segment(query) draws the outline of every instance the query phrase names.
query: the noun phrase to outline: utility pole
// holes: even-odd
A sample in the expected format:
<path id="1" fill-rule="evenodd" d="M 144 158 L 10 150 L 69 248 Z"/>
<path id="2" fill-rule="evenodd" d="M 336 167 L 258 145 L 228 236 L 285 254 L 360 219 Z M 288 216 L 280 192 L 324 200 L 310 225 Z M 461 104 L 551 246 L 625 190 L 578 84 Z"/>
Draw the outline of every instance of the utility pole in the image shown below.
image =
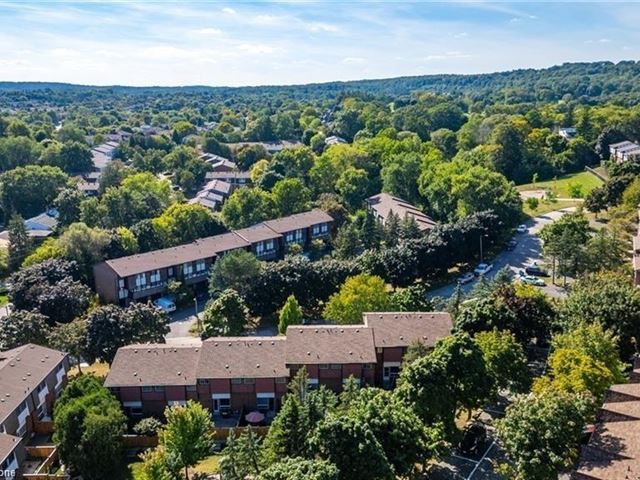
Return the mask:
<path id="1" fill-rule="evenodd" d="M 197 297 L 198 296 L 194 297 L 195 310 L 195 314 L 197 321 L 198 330 L 200 331 L 202 330 L 201 328 L 200 319 L 198 315 L 198 302 Z"/>
<path id="2" fill-rule="evenodd" d="M 480 237 L 480 263 L 484 263 L 483 260 L 483 234 L 481 234 Z"/>

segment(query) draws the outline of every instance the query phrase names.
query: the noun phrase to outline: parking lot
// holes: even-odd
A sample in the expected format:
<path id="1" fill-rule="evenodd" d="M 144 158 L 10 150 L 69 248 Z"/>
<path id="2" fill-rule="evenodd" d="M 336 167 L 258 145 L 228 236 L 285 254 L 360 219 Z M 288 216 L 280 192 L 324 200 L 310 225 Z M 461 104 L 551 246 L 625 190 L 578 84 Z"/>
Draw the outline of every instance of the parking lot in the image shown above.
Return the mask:
<path id="1" fill-rule="evenodd" d="M 477 422 L 485 426 L 487 434 L 486 439 L 474 455 L 464 454 L 457 449 L 450 455 L 437 464 L 433 466 L 428 475 L 428 479 L 443 480 L 505 480 L 505 478 L 494 471 L 494 464 L 504 462 L 504 455 L 500 446 L 496 441 L 494 424 L 495 419 L 502 418 L 507 403 L 502 403 L 486 408 L 473 417 Z"/>

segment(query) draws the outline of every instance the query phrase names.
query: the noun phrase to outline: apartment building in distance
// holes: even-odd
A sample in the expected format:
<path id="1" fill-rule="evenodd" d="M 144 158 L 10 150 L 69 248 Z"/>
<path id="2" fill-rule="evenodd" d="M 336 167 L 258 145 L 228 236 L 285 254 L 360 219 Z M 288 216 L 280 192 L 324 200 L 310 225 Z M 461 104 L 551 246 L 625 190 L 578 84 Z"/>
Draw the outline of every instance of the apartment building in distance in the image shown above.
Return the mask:
<path id="1" fill-rule="evenodd" d="M 384 225 L 393 213 L 401 220 L 408 217 L 413 218 L 416 222 L 420 231 L 425 232 L 432 229 L 436 224 L 436 222 L 416 207 L 408 202 L 398 197 L 393 196 L 387 193 L 382 193 L 369 197 L 366 201 L 368 210 L 380 223 Z"/>
<path id="2" fill-rule="evenodd" d="M 121 402 L 127 414 L 132 417 L 160 415 L 167 406 L 183 403 L 191 399 L 200 402 L 214 414 L 228 413 L 237 414 L 243 411 L 258 410 L 272 416 L 280 408 L 289 380 L 303 367 L 307 370 L 310 388 L 315 388 L 321 385 L 339 393 L 348 377 L 353 377 L 363 386 L 393 387 L 402 367 L 402 357 L 412 343 L 421 342 L 431 349 L 438 340 L 450 334 L 453 324 L 449 314 L 439 312 L 365 313 L 363 325 L 336 326 L 332 325 L 304 326 L 289 326 L 285 336 L 273 337 L 218 337 L 205 340 L 201 346 L 176 346 L 163 344 L 127 346 L 119 349 L 113 362 L 105 384 Z"/>
<path id="3" fill-rule="evenodd" d="M 628 141 L 624 141 L 609 145 L 610 158 L 620 163 L 628 161 L 636 161 L 640 160 L 640 146 L 636 143 Z"/>
<path id="4" fill-rule="evenodd" d="M 207 283 L 209 270 L 218 257 L 234 250 L 244 250 L 252 252 L 261 260 L 273 260 L 283 257 L 288 245 L 295 242 L 306 248 L 314 239 L 323 239 L 329 236 L 333 221 L 332 217 L 323 211 L 318 209 L 268 221 L 246 228 L 219 235 L 203 238 L 188 244 L 110 260 L 95 265 L 93 269 L 96 291 L 104 301 L 126 305 L 133 301 L 147 300 L 160 296 L 165 292 L 168 282 L 176 280 L 186 285 Z"/>
<path id="5" fill-rule="evenodd" d="M 67 354 L 37 345 L 27 344 L 20 347 L 0 353 L 0 471 L 9 471 L 20 472 L 20 467 L 26 456 L 25 446 L 33 434 L 36 421 L 50 420 L 54 403 L 66 385 L 69 362 Z"/>

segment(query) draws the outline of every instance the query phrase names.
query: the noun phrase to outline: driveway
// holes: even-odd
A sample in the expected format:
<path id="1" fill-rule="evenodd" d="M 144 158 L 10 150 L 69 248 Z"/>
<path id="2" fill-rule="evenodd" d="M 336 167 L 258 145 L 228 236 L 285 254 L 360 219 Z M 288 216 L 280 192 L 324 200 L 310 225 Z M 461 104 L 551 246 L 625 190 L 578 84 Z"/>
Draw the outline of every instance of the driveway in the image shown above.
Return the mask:
<path id="1" fill-rule="evenodd" d="M 190 306 L 190 307 L 179 310 L 170 314 L 170 332 L 165 336 L 165 340 L 174 342 L 179 339 L 182 340 L 189 339 L 200 340 L 196 337 L 193 337 L 190 333 L 191 328 L 196 324 L 197 320 L 195 313 L 195 306 Z M 202 313 L 199 309 L 198 317 L 202 319 Z"/>
<path id="2" fill-rule="evenodd" d="M 576 207 L 571 207 L 565 209 L 554 211 L 548 213 L 534 218 L 527 223 L 528 231 L 522 234 L 516 234 L 514 238 L 519 242 L 513 251 L 506 250 L 497 255 L 492 261 L 494 266 L 493 270 L 485 277 L 490 280 L 497 272 L 506 266 L 516 273 L 521 270 L 534 261 L 542 261 L 542 245 L 541 241 L 537 235 L 544 226 L 558 219 L 567 213 L 574 212 Z M 450 284 L 433 290 L 428 293 L 430 298 L 436 297 L 449 298 L 454 292 L 458 283 L 454 282 Z M 544 292 L 553 297 L 561 297 L 567 295 L 562 287 L 551 285 L 541 288 Z M 469 292 L 477 281 L 474 281 L 462 286 L 464 293 Z"/>

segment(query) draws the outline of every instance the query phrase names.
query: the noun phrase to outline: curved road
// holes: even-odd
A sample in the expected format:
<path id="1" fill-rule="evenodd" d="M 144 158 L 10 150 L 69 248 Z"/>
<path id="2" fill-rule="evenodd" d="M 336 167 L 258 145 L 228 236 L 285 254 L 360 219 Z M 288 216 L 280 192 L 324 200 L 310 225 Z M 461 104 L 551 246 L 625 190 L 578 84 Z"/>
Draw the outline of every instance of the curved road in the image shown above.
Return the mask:
<path id="1" fill-rule="evenodd" d="M 527 222 L 528 232 L 521 234 L 515 234 L 515 239 L 519 242 L 513 251 L 506 250 L 497 255 L 495 258 L 489 260 L 494 266 L 492 271 L 487 275 L 487 279 L 491 279 L 498 271 L 507 266 L 513 271 L 516 272 L 523 269 L 534 261 L 540 262 L 542 258 L 542 246 L 541 241 L 537 235 L 545 225 L 558 219 L 565 214 L 576 211 L 573 207 L 550 212 L 534 218 Z M 454 282 L 450 284 L 430 291 L 429 297 L 437 297 L 449 298 L 454 292 L 457 284 Z M 566 294 L 563 288 L 551 285 L 542 288 L 549 296 L 560 297 Z M 464 292 L 471 291 L 477 280 L 462 286 Z"/>

